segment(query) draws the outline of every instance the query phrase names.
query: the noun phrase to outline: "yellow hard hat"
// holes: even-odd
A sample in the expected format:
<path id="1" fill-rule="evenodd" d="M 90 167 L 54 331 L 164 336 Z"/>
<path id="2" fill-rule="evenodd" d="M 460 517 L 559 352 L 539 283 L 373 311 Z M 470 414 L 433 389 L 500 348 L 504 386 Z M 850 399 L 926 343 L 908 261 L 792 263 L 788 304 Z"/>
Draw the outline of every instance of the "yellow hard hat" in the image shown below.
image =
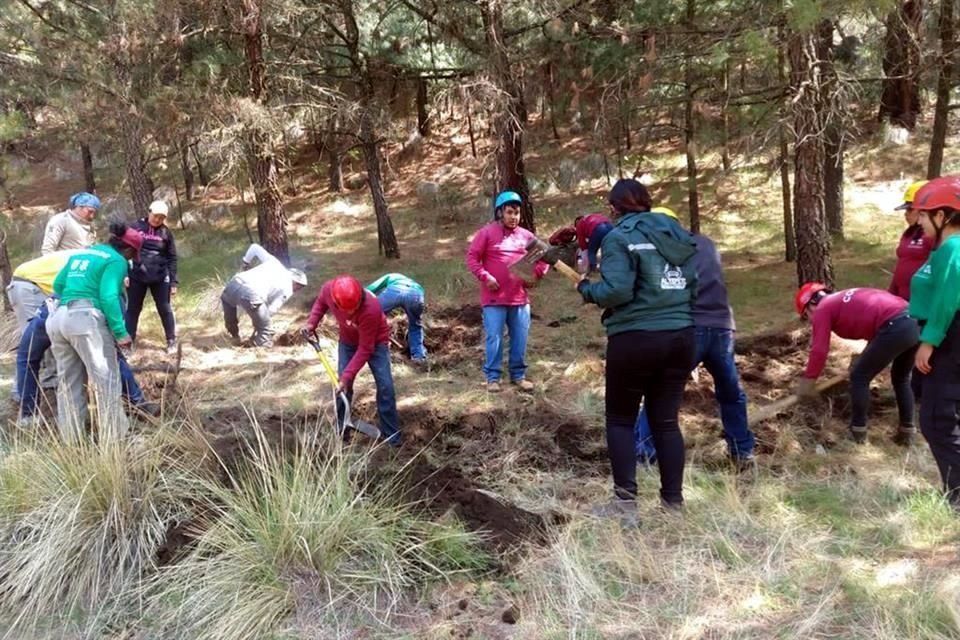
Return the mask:
<path id="1" fill-rule="evenodd" d="M 916 194 L 923 186 L 927 184 L 928 180 L 921 180 L 911 183 L 904 192 L 904 198 L 903 196 L 904 203 L 894 209 L 896 210 L 905 210 L 911 208 Z"/>
<path id="2" fill-rule="evenodd" d="M 650 210 L 653 213 L 660 213 L 671 217 L 677 220 L 679 219 L 677 214 L 671 209 L 667 207 L 661 206 L 660 207 L 656 207 Z"/>

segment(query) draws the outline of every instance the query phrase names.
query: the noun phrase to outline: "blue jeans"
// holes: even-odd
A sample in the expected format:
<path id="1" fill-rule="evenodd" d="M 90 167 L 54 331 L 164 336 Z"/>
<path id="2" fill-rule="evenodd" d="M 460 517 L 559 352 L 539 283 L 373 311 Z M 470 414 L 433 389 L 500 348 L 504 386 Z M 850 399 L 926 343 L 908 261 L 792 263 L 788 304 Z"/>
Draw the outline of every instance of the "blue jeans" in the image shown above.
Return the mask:
<path id="1" fill-rule="evenodd" d="M 393 446 L 399 446 L 401 442 L 401 436 L 398 426 L 398 419 L 395 390 L 390 367 L 389 348 L 388 344 L 382 343 L 377 345 L 367 364 L 373 374 L 376 388 L 376 398 L 378 414 L 379 428 L 382 436 Z M 342 375 L 347 365 L 357 350 L 357 346 L 339 342 L 338 351 L 338 375 Z M 338 402 L 338 420 L 344 419 Z M 353 394 L 352 389 L 347 393 L 348 400 L 352 401 Z"/>
<path id="2" fill-rule="evenodd" d="M 422 291 L 394 285 L 384 289 L 377 297 L 384 314 L 388 314 L 396 308 L 402 308 L 407 315 L 408 323 L 408 344 L 410 357 L 414 360 L 420 361 L 426 359 L 427 354 L 424 344 L 424 336 L 422 319 L 425 303 Z"/>
<path id="3" fill-rule="evenodd" d="M 740 383 L 734 357 L 734 331 L 708 327 L 696 327 L 696 365 L 702 363 L 713 378 L 716 398 L 719 405 L 724 434 L 730 455 L 734 460 L 751 456 L 755 447 L 754 435 L 749 429 L 747 419 L 747 400 Z M 638 417 L 635 428 L 636 456 L 650 462 L 657 460 L 645 408 Z"/>
<path id="4" fill-rule="evenodd" d="M 525 353 L 530 324 L 530 308 L 528 304 L 519 306 L 492 305 L 483 307 L 483 321 L 485 336 L 485 361 L 483 369 L 487 382 L 500 381 L 502 372 L 503 334 L 505 325 L 509 333 L 509 344 L 508 367 L 511 381 L 524 380 L 526 372 Z"/>
<path id="5" fill-rule="evenodd" d="M 37 411 L 38 390 L 40 385 L 39 373 L 44 356 L 51 347 L 51 343 L 45 327 L 49 312 L 45 303 L 28 323 L 24 330 L 17 352 L 16 360 L 17 380 L 17 389 L 20 396 L 20 417 L 27 418 L 34 415 Z M 136 406 L 144 403 L 144 397 L 131 369 L 122 352 L 118 350 L 118 363 L 123 395 L 129 403 Z"/>
<path id="6" fill-rule="evenodd" d="M 588 240 L 587 252 L 590 271 L 596 270 L 598 266 L 598 253 L 601 247 L 603 239 L 615 227 L 610 223 L 602 223 L 595 227 Z"/>

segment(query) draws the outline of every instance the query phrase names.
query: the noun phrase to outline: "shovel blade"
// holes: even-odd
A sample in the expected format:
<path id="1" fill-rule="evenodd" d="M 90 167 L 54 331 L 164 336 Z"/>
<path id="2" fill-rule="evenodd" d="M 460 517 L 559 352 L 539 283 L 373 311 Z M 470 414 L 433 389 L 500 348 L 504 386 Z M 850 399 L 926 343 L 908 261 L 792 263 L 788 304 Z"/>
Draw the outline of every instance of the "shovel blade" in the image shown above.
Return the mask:
<path id="1" fill-rule="evenodd" d="M 375 426 L 367 422 L 360 420 L 356 420 L 347 426 L 373 439 L 379 439 L 380 435 L 379 429 Z"/>

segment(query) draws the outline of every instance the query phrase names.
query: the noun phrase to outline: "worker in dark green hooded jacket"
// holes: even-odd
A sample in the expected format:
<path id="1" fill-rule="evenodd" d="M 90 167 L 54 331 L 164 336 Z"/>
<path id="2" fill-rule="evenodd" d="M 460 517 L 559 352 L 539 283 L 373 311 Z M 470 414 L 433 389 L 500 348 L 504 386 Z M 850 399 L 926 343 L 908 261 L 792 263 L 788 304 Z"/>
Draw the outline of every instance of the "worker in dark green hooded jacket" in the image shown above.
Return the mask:
<path id="1" fill-rule="evenodd" d="M 616 182 L 608 197 L 616 227 L 603 239 L 600 282 L 581 281 L 577 288 L 586 303 L 593 303 L 604 309 L 602 320 L 608 335 L 606 374 L 606 434 L 614 481 L 615 501 L 596 510 L 598 515 L 619 517 L 628 522 L 636 521 L 636 464 L 633 429 L 642 401 L 647 411 L 659 462 L 661 485 L 661 503 L 665 509 L 680 509 L 683 503 L 682 485 L 685 460 L 683 436 L 679 428 L 678 413 L 685 384 L 694 363 L 695 335 L 692 307 L 697 288 L 697 277 L 693 257 L 697 248 L 689 233 L 674 219 L 663 213 L 651 212 L 651 198 L 645 187 L 636 180 L 626 179 Z"/>

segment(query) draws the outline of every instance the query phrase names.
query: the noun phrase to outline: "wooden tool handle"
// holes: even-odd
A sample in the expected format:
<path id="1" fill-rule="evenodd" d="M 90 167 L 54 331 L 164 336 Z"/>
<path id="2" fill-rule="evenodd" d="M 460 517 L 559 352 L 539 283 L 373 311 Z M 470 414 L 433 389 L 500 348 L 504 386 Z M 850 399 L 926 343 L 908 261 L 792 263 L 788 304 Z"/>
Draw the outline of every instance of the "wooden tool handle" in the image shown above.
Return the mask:
<path id="1" fill-rule="evenodd" d="M 750 413 L 748 423 L 752 427 L 759 423 L 772 418 L 796 404 L 801 399 L 795 393 L 773 402 Z M 817 392 L 821 393 L 848 379 L 846 375 L 841 375 L 826 380 L 816 385 Z"/>
<path id="2" fill-rule="evenodd" d="M 559 259 L 554 265 L 558 271 L 560 273 L 566 277 L 572 282 L 576 284 L 581 280 L 581 275 L 576 271 L 564 262 Z"/>

